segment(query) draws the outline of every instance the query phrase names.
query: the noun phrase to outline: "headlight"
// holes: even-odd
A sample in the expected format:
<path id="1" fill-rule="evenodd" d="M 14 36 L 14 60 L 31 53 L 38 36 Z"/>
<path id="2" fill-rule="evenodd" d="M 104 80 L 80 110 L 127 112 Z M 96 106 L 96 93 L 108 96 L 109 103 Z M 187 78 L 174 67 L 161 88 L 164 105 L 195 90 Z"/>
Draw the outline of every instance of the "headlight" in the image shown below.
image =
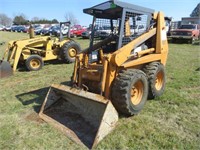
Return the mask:
<path id="1" fill-rule="evenodd" d="M 9 42 L 8 47 L 9 50 L 11 48 L 11 44 Z"/>
<path id="2" fill-rule="evenodd" d="M 192 34 L 192 32 L 186 32 L 188 33 L 186 34 L 191 36 Z"/>

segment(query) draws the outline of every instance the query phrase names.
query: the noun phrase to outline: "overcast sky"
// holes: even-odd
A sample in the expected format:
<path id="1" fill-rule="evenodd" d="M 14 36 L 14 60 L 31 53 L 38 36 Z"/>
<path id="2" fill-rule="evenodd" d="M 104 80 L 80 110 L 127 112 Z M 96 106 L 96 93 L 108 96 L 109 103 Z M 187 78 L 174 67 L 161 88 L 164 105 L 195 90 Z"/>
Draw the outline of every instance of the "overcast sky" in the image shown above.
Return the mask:
<path id="1" fill-rule="evenodd" d="M 70 12 L 74 14 L 74 15 L 79 21 L 81 25 L 87 25 L 87 26 L 91 23 L 92 19 L 92 17 L 83 13 L 83 9 L 86 8 L 91 7 L 95 5 L 107 1 L 105 0 L 0 0 L 0 13 L 3 13 L 12 18 L 15 18 L 13 17 L 22 13 L 26 15 L 27 19 L 30 20 L 34 17 L 44 18 L 49 19 L 56 19 L 59 21 L 65 21 L 64 15 L 68 12 Z M 188 17 L 199 2 L 199 0 L 120 0 L 122 1 L 149 8 L 153 9 L 157 11 L 163 11 L 165 15 L 166 16 L 173 17 L 175 21 L 176 20 L 181 20 L 181 17 Z"/>

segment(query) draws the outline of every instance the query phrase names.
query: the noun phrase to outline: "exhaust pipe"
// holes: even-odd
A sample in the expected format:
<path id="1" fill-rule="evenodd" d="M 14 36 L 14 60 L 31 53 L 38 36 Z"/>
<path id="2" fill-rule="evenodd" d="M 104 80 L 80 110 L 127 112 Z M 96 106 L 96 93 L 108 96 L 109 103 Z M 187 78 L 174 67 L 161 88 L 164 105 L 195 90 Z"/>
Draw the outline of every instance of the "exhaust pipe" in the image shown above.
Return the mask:
<path id="1" fill-rule="evenodd" d="M 34 29 L 32 25 L 33 24 L 30 24 L 29 30 L 29 34 L 30 40 L 32 37 L 33 39 L 35 34 L 34 33 Z"/>
<path id="2" fill-rule="evenodd" d="M 39 115 L 42 119 L 60 130 L 65 134 L 71 139 L 77 143 L 85 146 L 90 149 L 94 147 L 108 134 L 114 129 L 118 120 L 118 114 L 111 102 L 103 97 L 99 95 L 74 88 L 62 85 L 55 85 L 55 84 L 51 86 L 43 104 L 39 113 Z"/>

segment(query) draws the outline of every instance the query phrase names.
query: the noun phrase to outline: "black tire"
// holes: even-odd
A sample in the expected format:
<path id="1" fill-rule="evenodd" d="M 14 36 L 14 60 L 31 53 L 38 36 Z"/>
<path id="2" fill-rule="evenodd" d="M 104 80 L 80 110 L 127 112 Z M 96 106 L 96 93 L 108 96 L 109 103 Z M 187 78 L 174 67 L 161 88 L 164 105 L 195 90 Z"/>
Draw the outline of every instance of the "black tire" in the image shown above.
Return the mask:
<path id="1" fill-rule="evenodd" d="M 32 55 L 26 60 L 25 64 L 28 70 L 31 71 L 36 71 L 41 69 L 44 65 L 44 63 L 42 59 L 39 55 Z"/>
<path id="2" fill-rule="evenodd" d="M 148 82 L 145 74 L 143 71 L 136 69 L 130 69 L 128 70 L 124 70 L 120 73 L 119 74 L 114 81 L 112 87 L 111 95 L 112 101 L 113 104 L 118 111 L 124 114 L 129 116 L 137 114 L 141 111 L 145 104 L 147 100 L 148 90 Z M 135 90 L 137 91 L 135 95 Z"/>
<path id="3" fill-rule="evenodd" d="M 146 73 L 149 85 L 149 90 L 148 99 L 153 99 L 162 95 L 165 89 L 166 79 L 165 71 L 165 67 L 159 62 L 152 62 L 148 64 L 147 64 L 144 69 L 145 74 Z"/>
<path id="4" fill-rule="evenodd" d="M 174 38 L 172 38 L 171 41 L 172 43 L 176 43 L 178 41 Z"/>
<path id="5" fill-rule="evenodd" d="M 79 44 L 74 41 L 70 41 L 66 43 L 62 46 L 61 51 L 61 58 L 64 59 L 65 62 L 69 63 L 73 63 L 75 60 L 76 55 L 81 52 L 81 49 Z"/>
<path id="6" fill-rule="evenodd" d="M 56 37 L 60 37 L 60 34 L 56 32 L 55 35 Z"/>

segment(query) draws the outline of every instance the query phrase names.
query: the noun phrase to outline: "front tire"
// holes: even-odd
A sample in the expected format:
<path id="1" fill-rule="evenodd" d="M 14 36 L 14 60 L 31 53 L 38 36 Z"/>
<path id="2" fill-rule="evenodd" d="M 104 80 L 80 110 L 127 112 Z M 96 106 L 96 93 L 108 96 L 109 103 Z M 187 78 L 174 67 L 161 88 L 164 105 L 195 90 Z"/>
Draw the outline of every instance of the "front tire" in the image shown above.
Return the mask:
<path id="1" fill-rule="evenodd" d="M 166 81 L 165 68 L 160 62 L 152 62 L 148 64 L 147 64 L 144 69 L 144 71 L 146 74 L 148 79 L 149 85 L 149 92 L 148 97 L 149 99 L 153 99 L 160 96 L 164 93 Z"/>
<path id="2" fill-rule="evenodd" d="M 62 46 L 61 51 L 61 55 L 62 55 L 61 57 L 68 63 L 73 63 L 75 60 L 76 55 L 80 52 L 81 52 L 81 48 L 80 48 L 79 44 L 74 41 L 70 41 L 66 43 Z"/>
<path id="3" fill-rule="evenodd" d="M 42 59 L 39 55 L 34 55 L 30 56 L 26 61 L 25 64 L 28 70 L 31 71 L 37 71 L 41 69 L 44 65 L 44 63 Z"/>
<path id="4" fill-rule="evenodd" d="M 137 114 L 141 111 L 145 104 L 147 100 L 148 90 L 148 82 L 145 74 L 143 71 L 136 69 L 131 69 L 127 70 L 124 70 L 120 73 L 119 74 L 114 81 L 112 87 L 112 102 L 116 109 L 120 112 L 124 114 L 129 116 Z"/>

